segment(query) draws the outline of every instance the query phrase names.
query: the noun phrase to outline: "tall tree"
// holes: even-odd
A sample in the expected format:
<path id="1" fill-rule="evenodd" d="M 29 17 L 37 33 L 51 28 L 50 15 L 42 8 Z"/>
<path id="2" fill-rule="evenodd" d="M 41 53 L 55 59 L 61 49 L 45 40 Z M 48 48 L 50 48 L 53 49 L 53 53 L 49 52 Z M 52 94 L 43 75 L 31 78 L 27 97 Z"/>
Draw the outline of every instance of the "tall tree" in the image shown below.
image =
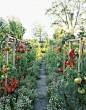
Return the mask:
<path id="1" fill-rule="evenodd" d="M 53 21 L 52 26 L 55 25 L 59 26 L 60 28 L 64 29 L 74 35 L 78 29 L 80 32 L 80 30 L 82 31 L 81 29 L 82 25 L 84 29 L 85 28 L 86 22 L 86 0 L 54 0 L 52 3 L 52 7 L 46 10 L 46 14 L 49 15 L 50 15 L 55 18 L 53 18 L 54 22 Z"/>
<path id="2" fill-rule="evenodd" d="M 13 17 L 8 19 L 9 23 L 10 32 L 9 32 L 11 36 L 13 36 L 19 39 L 22 39 L 24 34 L 26 30 L 22 25 L 22 23 L 18 20 L 17 20 Z"/>
<path id="3" fill-rule="evenodd" d="M 12 18 L 8 18 L 8 22 L 7 23 L 4 19 L 0 18 L 0 41 L 2 39 L 8 34 L 19 39 L 22 39 L 24 34 L 26 30 L 22 25 L 22 23 L 18 20 L 16 20 L 13 16 Z"/>
<path id="4" fill-rule="evenodd" d="M 1 40 L 6 36 L 6 32 L 8 32 L 8 28 L 7 30 L 8 26 L 8 25 L 6 21 L 1 17 L 0 18 L 0 40 Z"/>
<path id="5" fill-rule="evenodd" d="M 43 28 L 42 24 L 35 22 L 34 24 L 33 22 L 32 34 L 33 34 L 33 38 L 37 39 L 37 40 L 41 41 L 43 37 Z"/>
<path id="6" fill-rule="evenodd" d="M 46 30 L 43 34 L 44 38 L 43 36 L 43 40 L 48 42 L 48 38 L 49 40 L 48 35 L 47 31 Z"/>

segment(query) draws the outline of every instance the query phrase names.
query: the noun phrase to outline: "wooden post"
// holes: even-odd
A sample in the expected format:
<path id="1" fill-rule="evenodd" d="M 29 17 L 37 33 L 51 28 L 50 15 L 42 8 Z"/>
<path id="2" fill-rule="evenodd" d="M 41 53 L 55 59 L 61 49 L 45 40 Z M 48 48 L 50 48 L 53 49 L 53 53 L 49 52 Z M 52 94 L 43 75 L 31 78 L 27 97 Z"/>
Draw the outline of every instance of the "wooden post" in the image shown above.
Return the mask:
<path id="1" fill-rule="evenodd" d="M 64 47 L 63 56 L 63 75 L 64 75 L 65 63 L 65 49 Z"/>
<path id="2" fill-rule="evenodd" d="M 69 41 L 69 51 L 70 53 L 71 47 L 71 41 Z M 68 60 L 70 63 L 71 57 L 69 55 L 69 53 L 68 54 Z M 69 78 L 68 73 L 67 72 L 67 82 Z"/>
<path id="3" fill-rule="evenodd" d="M 16 43 L 14 38 L 13 41 L 13 66 L 15 66 L 15 43 Z"/>
<path id="4" fill-rule="evenodd" d="M 78 67 L 78 77 L 80 77 L 80 68 L 82 60 L 81 61 L 82 55 L 82 38 L 79 42 L 79 54 Z"/>
<path id="5" fill-rule="evenodd" d="M 21 68 L 21 58 L 19 61 L 19 80 L 20 80 Z M 19 41 L 19 45 L 21 45 L 21 41 Z M 21 54 L 20 52 L 19 55 Z"/>
<path id="6" fill-rule="evenodd" d="M 8 51 L 6 51 L 5 56 L 5 65 L 8 66 Z M 5 96 L 7 94 L 6 90 L 7 84 L 7 77 L 5 80 L 5 92 L 4 90 Z M 9 38 L 7 34 L 6 39 L 6 48 L 8 45 Z M 7 72 L 6 75 L 8 76 Z"/>
<path id="7" fill-rule="evenodd" d="M 69 53 L 71 49 L 71 41 L 69 41 Z M 68 61 L 70 62 L 71 57 L 70 57 L 68 53 Z"/>
<path id="8" fill-rule="evenodd" d="M 8 51 L 6 51 L 5 56 L 5 63 L 8 67 Z M 6 38 L 6 48 L 8 45 L 9 37 L 7 35 Z"/>
<path id="9" fill-rule="evenodd" d="M 28 69 L 27 60 L 27 44 L 26 46 L 26 63 Z"/>

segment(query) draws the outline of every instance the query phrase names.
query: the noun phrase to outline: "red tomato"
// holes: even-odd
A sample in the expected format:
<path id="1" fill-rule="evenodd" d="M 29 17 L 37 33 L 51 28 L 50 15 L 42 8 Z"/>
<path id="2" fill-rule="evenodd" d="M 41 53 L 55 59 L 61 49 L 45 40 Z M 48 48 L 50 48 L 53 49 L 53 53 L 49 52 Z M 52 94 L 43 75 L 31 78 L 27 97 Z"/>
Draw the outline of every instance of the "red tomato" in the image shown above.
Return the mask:
<path id="1" fill-rule="evenodd" d="M 13 79 L 14 84 L 18 84 L 19 82 L 17 79 Z"/>
<path id="2" fill-rule="evenodd" d="M 20 45 L 19 48 L 23 48 L 23 45 Z"/>
<path id="3" fill-rule="evenodd" d="M 5 85 L 5 81 L 1 81 L 3 87 Z"/>
<path id="4" fill-rule="evenodd" d="M 71 65 L 74 65 L 74 60 L 71 60 Z"/>
<path id="5" fill-rule="evenodd" d="M 20 60 L 20 57 L 18 55 L 17 60 Z"/>
<path id="6" fill-rule="evenodd" d="M 30 51 L 30 49 L 26 50 L 29 51 Z"/>
<path id="7" fill-rule="evenodd" d="M 11 85 L 12 88 L 14 86 L 14 82 L 12 82 Z"/>
<path id="8" fill-rule="evenodd" d="M 14 84 L 14 88 L 16 88 L 16 86 L 18 85 Z"/>
<path id="9" fill-rule="evenodd" d="M 68 60 L 66 63 L 66 67 L 69 66 L 70 66 L 70 62 Z"/>
<path id="10" fill-rule="evenodd" d="M 6 88 L 9 93 L 11 92 L 11 89 L 8 85 L 7 88 Z"/>
<path id="11" fill-rule="evenodd" d="M 27 42 L 25 42 L 25 45 L 27 45 Z"/>
<path id="12" fill-rule="evenodd" d="M 18 84 L 18 80 L 17 81 L 16 79 L 15 84 Z"/>
<path id="13" fill-rule="evenodd" d="M 6 47 L 5 48 L 6 51 L 10 51 L 10 47 L 8 46 Z"/>
<path id="14" fill-rule="evenodd" d="M 77 55 L 73 55 L 73 58 L 77 57 L 75 56 Z"/>
<path id="15" fill-rule="evenodd" d="M 72 69 L 75 69 L 75 66 L 73 65 L 71 65 Z"/>
<path id="16" fill-rule="evenodd" d="M 63 72 L 63 68 L 61 68 L 57 71 L 62 72 Z"/>
<path id="17" fill-rule="evenodd" d="M 11 91 L 14 92 L 14 89 L 12 87 Z"/>
<path id="18" fill-rule="evenodd" d="M 71 49 L 69 53 L 69 56 L 71 56 L 73 52 L 73 49 Z"/>
<path id="19" fill-rule="evenodd" d="M 21 53 L 24 53 L 25 51 L 25 49 L 20 49 Z"/>

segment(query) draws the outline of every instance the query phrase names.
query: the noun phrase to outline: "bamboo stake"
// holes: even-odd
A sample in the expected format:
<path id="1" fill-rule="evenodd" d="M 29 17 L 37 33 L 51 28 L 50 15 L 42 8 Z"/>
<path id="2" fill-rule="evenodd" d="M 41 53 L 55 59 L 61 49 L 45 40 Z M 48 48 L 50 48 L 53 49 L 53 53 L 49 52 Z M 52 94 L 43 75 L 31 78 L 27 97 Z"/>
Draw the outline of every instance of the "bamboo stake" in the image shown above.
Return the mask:
<path id="1" fill-rule="evenodd" d="M 27 44 L 26 46 L 26 63 L 28 69 L 27 60 Z"/>
<path id="2" fill-rule="evenodd" d="M 15 66 L 15 39 L 13 39 L 13 66 Z"/>
<path id="3" fill-rule="evenodd" d="M 78 41 L 80 42 L 79 47 L 79 54 L 78 67 L 78 77 L 80 77 L 80 68 L 82 60 L 81 61 L 82 55 L 82 40 Z"/>
<path id="4" fill-rule="evenodd" d="M 71 49 L 71 41 L 69 41 L 69 53 Z M 70 63 L 71 58 L 68 53 L 68 60 Z M 67 82 L 69 78 L 69 77 L 67 72 Z"/>
<path id="5" fill-rule="evenodd" d="M 64 47 L 63 56 L 63 75 L 64 75 L 65 63 L 65 49 Z"/>
<path id="6" fill-rule="evenodd" d="M 8 51 L 6 51 L 5 56 L 5 65 L 8 66 Z M 7 93 L 6 89 L 7 85 L 7 77 L 5 80 L 5 91 L 4 92 L 6 96 Z M 8 45 L 9 37 L 7 35 L 6 38 L 6 48 Z M 8 73 L 5 74 L 8 76 Z"/>
<path id="7" fill-rule="evenodd" d="M 71 49 L 71 41 L 69 41 L 69 53 Z M 70 57 L 68 53 L 68 61 L 70 62 L 71 57 Z"/>
<path id="8" fill-rule="evenodd" d="M 21 58 L 19 61 L 19 77 L 21 73 Z M 19 45 L 21 45 L 21 41 L 19 41 Z M 19 54 L 20 56 L 20 51 Z M 20 81 L 20 76 L 19 79 Z"/>

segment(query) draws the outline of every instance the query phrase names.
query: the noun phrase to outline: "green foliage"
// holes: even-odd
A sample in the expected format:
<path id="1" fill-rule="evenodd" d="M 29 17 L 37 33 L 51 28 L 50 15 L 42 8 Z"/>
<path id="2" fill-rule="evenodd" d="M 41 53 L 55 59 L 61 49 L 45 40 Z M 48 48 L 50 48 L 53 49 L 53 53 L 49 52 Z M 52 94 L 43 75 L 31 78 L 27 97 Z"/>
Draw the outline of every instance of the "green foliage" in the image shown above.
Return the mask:
<path id="1" fill-rule="evenodd" d="M 12 17 L 8 19 L 8 24 L 5 20 L 1 19 L 0 20 L 1 24 L 0 29 L 0 40 L 1 40 L 8 34 L 9 34 L 13 37 L 15 37 L 19 39 L 22 39 L 24 34 L 26 30 L 22 25 L 22 23 L 18 20 L 17 20 L 13 17 Z"/>
<path id="2" fill-rule="evenodd" d="M 79 1 L 75 0 L 73 1 L 69 0 L 63 1 L 58 1 L 54 0 L 52 3 L 52 4 L 51 8 L 46 9 L 46 13 L 45 14 L 50 16 L 50 14 L 53 19 L 53 16 L 55 20 L 54 21 L 51 26 L 52 26 L 56 25 L 62 29 L 64 29 L 65 26 L 65 30 L 66 32 L 68 31 L 72 34 L 74 35 L 75 31 L 77 31 L 78 34 L 78 31 L 77 30 L 81 30 L 81 32 L 86 32 L 84 31 L 83 31 L 81 27 L 85 28 L 86 20 L 82 15 L 83 15 L 85 16 L 86 14 L 85 10 L 83 8 L 86 3 L 85 0 L 77 0 Z M 56 37 L 55 35 L 54 38 Z"/>
<path id="3" fill-rule="evenodd" d="M 21 25 L 23 24 L 18 21 L 17 22 L 13 16 L 12 18 L 10 18 L 8 19 L 9 23 L 10 32 L 9 33 L 10 35 L 19 39 L 22 39 L 25 32 L 25 28 Z"/>
<path id="4" fill-rule="evenodd" d="M 83 56 L 82 54 L 82 65 L 84 66 L 80 67 L 82 68 L 81 74 L 82 82 L 79 84 L 75 83 L 74 80 L 76 77 L 77 79 L 78 69 L 78 57 L 79 57 L 77 53 L 76 55 L 76 59 L 72 59 L 74 60 L 75 69 L 72 69 L 74 68 L 67 66 L 69 67 L 66 67 L 64 71 L 64 75 L 63 76 L 63 72 L 58 72 L 59 67 L 60 68 L 63 68 L 63 62 L 62 64 L 63 58 L 63 53 L 64 47 L 63 49 L 62 47 L 61 52 L 57 53 L 55 53 L 55 50 L 49 50 L 46 54 L 45 58 L 46 62 L 46 74 L 48 75 L 47 78 L 47 82 L 48 86 L 47 95 L 49 98 L 49 105 L 47 106 L 47 110 L 80 110 L 78 109 L 85 110 L 86 108 L 86 96 L 85 98 L 86 93 L 82 94 L 78 93 L 78 88 L 80 88 L 85 89 L 86 92 L 86 84 L 86 83 L 83 76 L 85 76 L 85 69 L 84 65 L 83 65 L 84 63 Z M 68 61 L 68 56 L 65 56 L 66 61 Z M 73 47 L 72 45 L 72 49 L 75 49 L 74 45 Z M 69 37 L 70 39 L 70 35 L 69 33 Z M 53 43 L 51 46 L 53 45 L 54 47 Z M 55 60 L 52 60 L 53 59 Z"/>

